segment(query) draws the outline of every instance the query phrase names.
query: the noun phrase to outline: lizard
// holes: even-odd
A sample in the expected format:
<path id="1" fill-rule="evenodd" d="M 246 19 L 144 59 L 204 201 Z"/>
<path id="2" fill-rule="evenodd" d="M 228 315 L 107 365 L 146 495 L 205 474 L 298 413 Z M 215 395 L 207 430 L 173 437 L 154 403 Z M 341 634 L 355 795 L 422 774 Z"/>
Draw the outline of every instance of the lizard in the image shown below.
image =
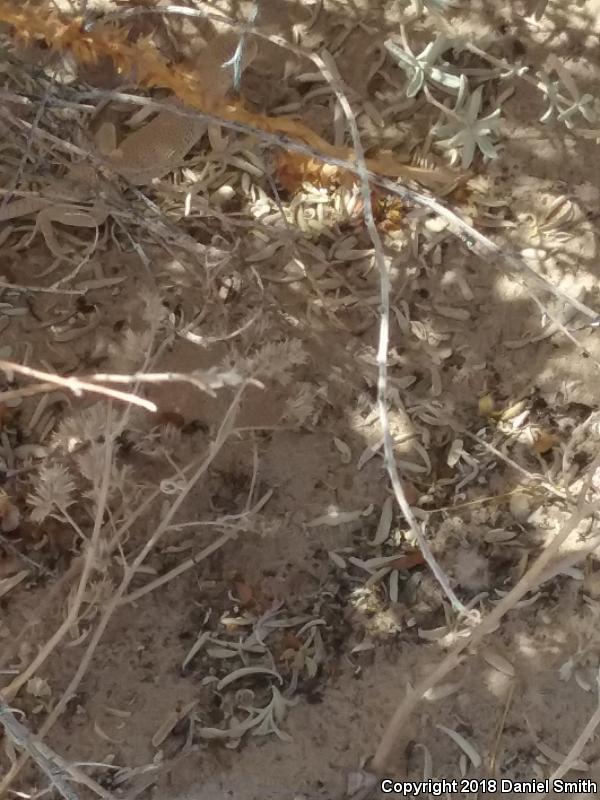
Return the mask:
<path id="1" fill-rule="evenodd" d="M 204 134 L 208 127 L 206 121 L 196 116 L 187 116 L 164 110 L 142 128 L 131 133 L 115 148 L 114 131 L 110 132 L 104 144 L 106 161 L 113 170 L 134 185 L 148 184 L 154 179 L 161 178 L 176 168 Z M 237 46 L 237 37 L 222 35 L 211 40 L 210 45 L 194 57 L 194 70 L 201 76 L 213 95 L 223 97 L 229 93 L 233 84 L 233 68 L 230 62 Z M 257 53 L 257 42 L 253 39 L 245 42 L 242 63 L 244 69 L 253 61 Z"/>
<path id="2" fill-rule="evenodd" d="M 147 185 L 175 170 L 207 130 L 207 123 L 198 117 L 186 116 L 165 109 L 140 128 L 128 134 L 117 146 L 115 126 L 106 122 L 99 130 L 95 142 L 101 160 L 109 169 L 135 186 Z M 41 232 L 48 247 L 55 256 L 63 258 L 66 254 L 57 241 L 53 227 L 54 222 L 76 227 L 97 228 L 104 223 L 110 214 L 110 208 L 100 200 L 95 200 L 91 206 L 80 204 L 82 190 L 87 182 L 89 191 L 97 181 L 97 175 L 93 167 L 80 164 L 71 166 L 69 174 L 61 183 L 61 193 L 73 198 L 73 202 L 58 202 L 42 194 L 25 196 L 0 206 L 0 222 L 35 215 L 35 229 Z M 231 38 L 219 37 L 210 41 L 209 47 L 195 59 L 195 68 L 210 80 L 212 91 L 226 95 L 231 88 L 233 80 L 233 69 L 227 63 L 233 53 Z M 247 66 L 256 57 L 257 47 L 254 40 L 249 40 L 244 50 L 243 67 Z"/>
<path id="3" fill-rule="evenodd" d="M 142 128 L 130 134 L 116 148 L 112 142 L 103 162 L 117 174 L 136 185 L 144 185 L 173 171 L 202 136 L 207 124 L 198 117 L 181 115 L 170 111 L 163 111 Z M 248 110 L 240 103 L 227 103 L 222 101 L 232 83 L 232 71 L 229 57 L 233 51 L 230 39 L 217 35 L 194 60 L 196 80 L 192 79 L 187 92 L 183 92 L 180 84 L 178 92 L 193 107 L 206 105 L 226 120 L 233 119 L 239 122 L 246 122 L 268 132 L 275 132 L 298 139 L 332 157 L 354 161 L 352 148 L 341 148 L 331 145 L 305 125 L 287 117 L 265 118 Z M 53 234 L 52 227 L 53 222 L 96 228 L 105 221 L 110 212 L 107 206 L 97 201 L 90 207 L 75 204 L 57 204 L 48 198 L 36 197 L 14 201 L 0 208 L 0 222 L 36 213 L 36 229 L 40 229 L 48 245 L 56 255 L 63 255 Z M 400 163 L 389 157 L 366 158 L 367 168 L 384 175 L 413 180 L 425 186 L 447 184 L 451 175 L 444 169 L 424 169 Z M 250 38 L 245 55 L 246 65 L 256 56 L 256 43 Z M 164 82 L 171 73 L 167 71 L 162 76 Z"/>

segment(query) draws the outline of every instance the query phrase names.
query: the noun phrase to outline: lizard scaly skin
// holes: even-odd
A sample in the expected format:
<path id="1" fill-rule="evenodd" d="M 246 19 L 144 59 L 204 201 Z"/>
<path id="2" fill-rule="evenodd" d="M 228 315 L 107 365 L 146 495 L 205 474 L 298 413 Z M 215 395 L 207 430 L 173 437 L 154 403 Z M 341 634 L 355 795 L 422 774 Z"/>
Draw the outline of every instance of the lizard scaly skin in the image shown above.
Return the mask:
<path id="1" fill-rule="evenodd" d="M 207 123 L 196 117 L 190 117 L 167 111 L 162 111 L 146 125 L 126 136 L 118 146 L 104 155 L 104 161 L 113 171 L 135 185 L 149 184 L 155 179 L 163 177 L 177 168 L 206 131 Z M 105 221 L 110 211 L 101 203 L 96 203 L 90 207 L 79 205 L 76 191 L 72 203 L 58 202 L 49 196 L 40 195 L 23 197 L 12 201 L 0 207 L 0 222 L 36 214 L 36 227 L 40 229 L 49 248 L 57 256 L 65 255 L 57 242 L 52 229 L 53 222 L 80 227 L 97 227 Z M 213 91 L 225 95 L 231 87 L 233 79 L 232 68 L 222 66 L 233 54 L 236 44 L 225 38 L 215 38 L 198 58 L 196 66 L 201 73 L 206 71 Z M 247 42 L 244 58 L 244 66 L 248 65 L 256 55 L 256 43 L 252 40 Z M 79 180 L 91 170 L 83 165 L 77 165 L 79 169 L 73 168 L 71 177 L 77 178 L 77 171 L 81 173 Z"/>
<path id="2" fill-rule="evenodd" d="M 150 184 L 153 179 L 161 178 L 176 168 L 207 130 L 207 123 L 199 118 L 163 111 L 140 129 L 129 134 L 112 153 L 107 154 L 106 161 L 111 168 L 134 185 Z M 222 65 L 232 57 L 236 44 L 231 39 L 217 38 L 211 42 L 207 51 L 196 60 L 195 68 L 210 81 L 211 89 L 223 96 L 230 90 L 233 80 L 233 67 Z M 246 67 L 256 56 L 256 44 L 253 39 L 246 43 L 243 62 Z"/>

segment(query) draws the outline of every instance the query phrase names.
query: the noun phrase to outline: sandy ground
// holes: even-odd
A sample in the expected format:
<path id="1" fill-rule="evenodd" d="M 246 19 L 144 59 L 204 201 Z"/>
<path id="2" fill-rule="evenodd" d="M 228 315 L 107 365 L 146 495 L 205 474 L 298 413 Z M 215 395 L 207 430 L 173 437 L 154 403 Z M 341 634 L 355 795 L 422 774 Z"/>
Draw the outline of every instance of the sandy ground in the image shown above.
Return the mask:
<path id="1" fill-rule="evenodd" d="M 373 408 L 376 388 L 377 272 L 356 252 L 371 247 L 360 220 L 268 253 L 275 236 L 247 233 L 253 229 L 248 207 L 211 188 L 209 201 L 233 217 L 230 227 L 219 217 L 199 214 L 182 221 L 181 196 L 173 191 L 170 219 L 185 227 L 215 258 L 170 253 L 149 242 L 145 266 L 122 238 L 120 253 L 112 239 L 103 241 L 79 278 L 101 281 L 79 301 L 32 293 L 2 334 L 3 356 L 62 371 L 137 369 L 148 319 L 148 291 L 162 301 L 162 313 L 173 322 L 154 368 L 181 372 L 223 365 L 228 357 L 250 357 L 255 347 L 296 340 L 303 356 L 290 368 L 288 381 L 265 378 L 265 389 L 249 388 L 236 421 L 238 431 L 182 506 L 177 523 L 241 516 L 262 498 L 267 499 L 219 550 L 168 583 L 116 610 L 83 679 L 46 741 L 69 762 L 94 765 L 84 769 L 117 797 L 168 800 L 314 800 L 347 797 L 353 776 L 373 752 L 396 704 L 442 658 L 455 639 L 454 619 L 431 575 L 422 566 L 400 567 L 368 585 L 364 560 L 413 552 L 403 519 L 395 512 L 384 544 L 371 545 L 389 489 L 381 457 L 364 453 L 380 440 Z M 600 342 L 595 328 L 575 333 L 580 347 L 561 335 L 544 336 L 539 312 L 521 284 L 435 226 L 422 232 L 417 254 L 391 236 L 384 243 L 393 265 L 390 374 L 394 391 L 390 419 L 411 500 L 422 510 L 429 541 L 464 603 L 480 595 L 484 611 L 507 592 L 568 516 L 565 504 L 548 492 L 519 493 L 523 475 L 468 436 L 475 434 L 525 469 L 559 483 L 566 444 L 573 441 L 572 463 L 583 469 L 600 434 L 593 424 L 571 439 L 598 406 Z M 417 780 L 430 756 L 433 778 L 545 779 L 569 750 L 598 704 L 598 558 L 566 567 L 512 612 L 485 645 L 469 655 L 408 721 L 389 765 L 389 778 Z M 558 125 L 542 126 L 540 95 L 523 81 L 504 103 L 499 159 L 476 167 L 490 202 L 486 232 L 514 246 L 530 248 L 533 265 L 552 282 L 598 309 L 597 210 L 600 178 L 596 143 L 568 134 Z M 364 103 L 385 111 L 389 93 L 401 94 L 368 68 L 379 56 L 371 47 L 396 34 L 404 5 L 398 2 L 315 3 L 264 2 L 260 25 L 289 37 L 296 31 L 305 47 L 328 45 L 334 52 L 351 97 L 363 109 L 359 125 L 371 142 L 409 144 L 428 127 L 421 110 L 385 116 L 383 128 Z M 539 23 L 526 14 L 533 4 L 471 3 L 448 14 L 455 33 L 496 40 L 496 55 L 539 69 L 552 52 L 570 66 L 582 91 L 596 91 L 600 50 L 600 3 L 552 0 Z M 20 672 L 59 625 L 72 598 L 71 584 L 60 584 L 79 546 L 63 523 L 24 521 L 16 531 L 5 534 L 4 575 L 10 575 L 14 550 L 41 565 L 1 600 L 0 669 L 4 683 Z M 221 390 L 213 398 L 185 385 L 149 388 L 146 395 L 159 404 L 162 429 L 150 436 L 155 420 L 136 412 L 126 427 L 116 456 L 131 472 L 130 493 L 154 486 L 204 451 L 215 437 L 233 390 Z M 269 610 L 288 627 L 268 629 L 271 665 L 282 677 L 283 692 L 295 673 L 294 703 L 280 723 L 282 737 L 246 735 L 241 740 L 208 740 L 203 728 L 225 728 L 243 719 L 251 690 L 258 707 L 265 704 L 273 679 L 257 674 L 214 689 L 230 671 L 256 662 L 230 651 Z M 100 612 L 121 577 L 118 554 L 93 579 L 87 614 L 13 702 L 35 731 L 73 676 Z M 299 116 L 334 137 L 328 96 L 304 99 L 308 91 L 322 86 L 273 45 L 264 45 L 244 80 L 244 95 L 259 109 L 299 102 Z M 9 446 L 49 445 L 60 424 L 81 416 L 81 404 L 63 396 L 32 421 L 37 401 L 24 403 L 5 422 L 3 454 Z M 170 530 L 136 577 L 134 590 L 192 556 L 232 527 L 225 524 Z M 19 249 L 19 230 L 3 241 L 3 280 L 34 286 L 53 261 L 39 236 L 27 249 Z M 600 748 L 594 736 L 580 755 L 586 771 L 569 770 L 568 779 L 589 778 L 600 786 Z M 150 517 L 142 517 L 125 547 L 143 541 L 171 497 L 166 488 Z M 497 430 L 481 414 L 480 398 L 491 396 L 497 410 L 523 403 Z M 23 508 L 36 457 L 5 488 Z M 209 339 L 200 346 L 172 333 L 180 321 L 202 320 L 193 329 Z M 570 215 L 540 230 L 546 215 L 562 195 L 569 199 Z M 442 726 L 462 735 L 475 749 L 482 763 L 476 768 Z M 554 438 L 542 453 L 529 446 L 519 426 Z M 29 767 L 18 780 L 25 793 L 45 787 L 42 777 Z M 203 631 L 220 642 L 187 657 Z M 549 307 L 565 323 L 581 321 L 557 301 Z M 432 18 L 413 32 L 423 46 L 431 38 Z M 352 514 L 339 526 L 322 518 L 333 511 Z M 468 457 L 449 460 L 449 451 L 458 438 Z M 79 509 L 75 519 L 89 533 L 91 516 Z M 304 647 L 311 625 L 319 630 L 319 643 Z M 386 61 L 387 74 L 402 86 L 402 73 Z M 184 709 L 183 719 L 157 734 L 170 717 Z M 566 554 L 583 545 L 575 536 L 567 543 Z M 10 752 L 0 755 L 0 771 L 8 768 Z M 309 281 L 297 278 L 301 259 Z"/>

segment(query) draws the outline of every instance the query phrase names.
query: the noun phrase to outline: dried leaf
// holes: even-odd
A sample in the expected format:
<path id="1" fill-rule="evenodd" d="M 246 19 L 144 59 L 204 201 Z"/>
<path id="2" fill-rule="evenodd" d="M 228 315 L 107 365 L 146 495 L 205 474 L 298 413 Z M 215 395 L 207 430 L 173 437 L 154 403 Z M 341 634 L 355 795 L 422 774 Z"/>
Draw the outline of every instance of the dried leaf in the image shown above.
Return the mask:
<path id="1" fill-rule="evenodd" d="M 477 769 L 481 766 L 482 761 L 481 757 L 473 745 L 464 737 L 460 733 L 441 724 L 437 724 L 436 727 L 450 737 L 461 749 L 471 762 L 474 768 Z"/>
<path id="2" fill-rule="evenodd" d="M 486 532 L 484 539 L 487 543 L 501 543 L 509 541 L 516 537 L 516 532 L 514 531 L 507 530 L 500 528 L 502 529 L 493 529 Z"/>
<path id="3" fill-rule="evenodd" d="M 184 670 L 197 653 L 203 648 L 207 641 L 210 637 L 210 631 L 203 631 L 198 637 L 196 641 L 184 658 L 182 665 L 182 669 Z"/>
<path id="4" fill-rule="evenodd" d="M 3 597 L 5 595 L 26 578 L 28 574 L 29 574 L 27 570 L 24 570 L 9 578 L 5 578 L 0 581 L 0 597 Z"/>
<path id="5" fill-rule="evenodd" d="M 492 417 L 494 413 L 495 407 L 493 396 L 489 393 L 479 398 L 478 407 L 479 414 L 481 417 L 488 418 Z"/>
<path id="6" fill-rule="evenodd" d="M 431 754 L 428 748 L 424 744 L 420 743 L 415 743 L 415 749 L 418 748 L 422 749 L 423 753 L 423 780 L 430 780 L 433 775 L 433 763 Z"/>
<path id="7" fill-rule="evenodd" d="M 562 766 L 566 760 L 564 755 L 547 745 L 539 739 L 527 717 L 524 718 L 531 737 L 535 745 L 546 758 L 553 762 Z M 589 771 L 589 765 L 581 759 L 570 762 L 570 769 L 583 772 Z"/>
<path id="8" fill-rule="evenodd" d="M 455 467 L 459 460 L 463 452 L 463 447 L 464 443 L 461 438 L 456 438 L 452 441 L 446 460 L 446 464 L 451 468 Z"/>
<path id="9" fill-rule="evenodd" d="M 53 694 L 51 688 L 48 682 L 44 679 L 36 676 L 29 680 L 26 685 L 26 690 L 31 696 L 38 698 L 49 697 Z"/>
<path id="10" fill-rule="evenodd" d="M 360 643 L 356 645 L 351 649 L 351 653 L 353 654 L 362 652 L 371 651 L 375 648 L 374 642 L 368 639 L 366 639 Z"/>
<path id="11" fill-rule="evenodd" d="M 389 578 L 389 595 L 390 603 L 397 604 L 399 599 L 399 574 L 398 570 L 393 569 L 390 573 Z"/>
<path id="12" fill-rule="evenodd" d="M 420 550 L 417 550 L 402 556 L 390 562 L 389 566 L 397 570 L 409 570 L 422 565 L 426 562 Z"/>
<path id="13" fill-rule="evenodd" d="M 359 470 L 379 452 L 383 446 L 383 439 L 380 439 L 379 441 L 368 446 L 365 449 L 359 458 L 357 465 L 357 469 Z"/>
<path id="14" fill-rule="evenodd" d="M 343 441 L 337 437 L 334 437 L 334 443 L 341 457 L 341 462 L 346 465 L 351 463 L 352 455 L 350 447 Z"/>
<path id="15" fill-rule="evenodd" d="M 99 738 L 110 743 L 115 744 L 123 744 L 125 740 L 120 740 L 112 738 L 104 732 L 97 721 L 94 721 L 93 727 L 95 732 Z"/>
<path id="16" fill-rule="evenodd" d="M 316 518 L 305 524 L 310 528 L 324 526 L 334 527 L 356 521 L 362 517 L 370 515 L 373 509 L 372 504 L 365 509 L 361 511 L 344 512 L 333 509 L 326 514 Z"/>
<path id="17" fill-rule="evenodd" d="M 503 421 L 509 420 L 517 416 L 523 412 L 527 408 L 529 401 L 526 399 L 517 402 L 502 411 L 498 414 L 498 418 Z"/>
<path id="18" fill-rule="evenodd" d="M 332 551 L 328 551 L 328 555 L 330 559 L 335 565 L 341 569 L 346 569 L 346 563 L 342 556 L 337 553 L 338 552 Z"/>
<path id="19" fill-rule="evenodd" d="M 532 446 L 534 451 L 539 454 L 544 454 L 548 452 L 556 445 L 560 442 L 560 439 L 554 434 L 548 431 L 539 431 Z"/>
<path id="20" fill-rule="evenodd" d="M 489 648 L 487 648 L 482 651 L 482 656 L 487 663 L 495 669 L 509 677 L 514 677 L 515 673 L 515 670 L 512 664 L 505 658 Z"/>
<path id="21" fill-rule="evenodd" d="M 235 584 L 235 596 L 240 605 L 245 608 L 249 607 L 255 603 L 254 593 L 252 587 L 242 581 L 237 581 Z"/>
<path id="22" fill-rule="evenodd" d="M 263 667 L 244 667 L 230 673 L 218 682 L 217 687 L 217 691 L 222 691 L 225 687 L 238 680 L 251 675 L 270 675 L 276 678 L 281 682 L 282 680 L 280 675 L 276 671 Z"/>
<path id="23" fill-rule="evenodd" d="M 457 693 L 461 687 L 461 683 L 450 683 L 440 684 L 428 690 L 423 696 L 428 702 L 435 702 L 451 696 Z"/>
<path id="24" fill-rule="evenodd" d="M 388 496 L 383 504 L 377 529 L 374 538 L 369 543 L 370 545 L 375 546 L 381 545 L 388 539 L 390 532 L 393 515 L 393 505 L 394 501 L 392 497 Z"/>
<path id="25" fill-rule="evenodd" d="M 186 704 L 178 711 L 174 711 L 170 713 L 160 726 L 152 738 L 152 743 L 154 747 L 159 747 L 180 721 L 183 720 L 198 703 L 198 698 Z"/>

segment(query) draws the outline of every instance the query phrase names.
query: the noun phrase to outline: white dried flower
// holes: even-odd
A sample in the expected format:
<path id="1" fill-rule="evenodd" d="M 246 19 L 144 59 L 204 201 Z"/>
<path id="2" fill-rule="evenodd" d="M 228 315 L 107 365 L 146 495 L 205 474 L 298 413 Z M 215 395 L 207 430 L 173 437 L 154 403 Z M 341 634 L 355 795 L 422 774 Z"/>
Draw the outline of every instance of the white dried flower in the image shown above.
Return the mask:
<path id="1" fill-rule="evenodd" d="M 83 494 L 86 498 L 94 500 L 100 487 L 105 468 L 106 456 L 105 445 L 93 443 L 84 451 L 75 456 L 75 462 L 82 476 L 90 483 L 92 488 Z M 128 465 L 119 465 L 113 460 L 110 467 L 109 490 L 109 499 L 111 500 L 118 496 L 124 495 L 129 490 L 133 488 L 132 478 L 132 467 Z"/>
<path id="2" fill-rule="evenodd" d="M 27 503 L 34 508 L 30 515 L 33 521 L 40 523 L 57 511 L 64 511 L 75 502 L 73 497 L 76 487 L 67 468 L 58 464 L 40 466 L 34 490 L 27 498 Z"/>
<path id="3" fill-rule="evenodd" d="M 100 437 L 105 438 L 107 434 L 107 409 L 104 402 L 98 402 L 86 408 L 79 410 L 69 417 L 62 420 L 53 436 L 53 445 L 69 453 L 79 450 L 82 446 L 92 442 L 96 442 Z M 108 433 L 113 436 L 116 432 L 120 423 L 116 415 L 112 417 L 112 429 Z M 132 411 L 132 416 L 137 412 Z"/>

